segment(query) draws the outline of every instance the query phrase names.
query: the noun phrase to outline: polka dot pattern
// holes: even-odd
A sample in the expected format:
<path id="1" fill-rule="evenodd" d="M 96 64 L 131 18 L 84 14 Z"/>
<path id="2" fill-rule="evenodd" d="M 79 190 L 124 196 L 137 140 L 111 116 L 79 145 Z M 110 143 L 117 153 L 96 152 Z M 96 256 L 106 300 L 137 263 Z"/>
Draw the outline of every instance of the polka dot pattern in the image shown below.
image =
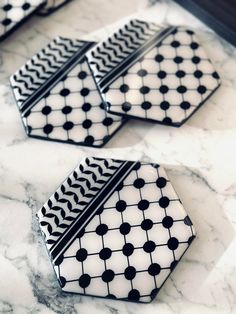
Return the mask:
<path id="1" fill-rule="evenodd" d="M 27 0 L 2 0 L 0 6 L 0 39 L 5 37 L 7 34 L 9 32 L 18 26 L 19 22 L 20 23 L 37 9 L 40 5 L 44 3 L 44 0 Z"/>
<path id="2" fill-rule="evenodd" d="M 196 37 L 194 32 L 182 27 L 176 28 L 153 47 L 147 48 L 145 54 L 141 58 L 136 56 L 132 58 L 128 56 L 132 62 L 124 68 L 120 67 L 119 72 L 115 79 L 111 79 L 106 89 L 101 88 L 103 98 L 107 104 L 107 110 L 111 113 L 117 114 L 134 118 L 139 118 L 173 126 L 180 126 L 207 100 L 220 85 L 219 77 L 206 53 Z"/>
<path id="3" fill-rule="evenodd" d="M 124 123 L 126 119 L 107 113 L 104 109 L 102 99 L 98 91 L 93 78 L 85 56 L 80 62 L 76 61 L 73 68 L 69 70 L 60 77 L 52 85 L 49 91 L 45 94 L 39 97 L 36 103 L 27 114 L 23 114 L 23 121 L 29 136 L 39 138 L 81 145 L 97 147 L 103 146 Z"/>
<path id="4" fill-rule="evenodd" d="M 83 233 L 73 241 L 60 258 L 54 265 L 58 279 L 63 290 L 83 294 L 141 302 L 150 302 L 156 295 L 163 283 L 177 264 L 195 236 L 195 232 L 190 219 L 187 215 L 163 168 L 156 164 L 142 163 L 137 163 L 133 169 L 114 189 L 110 196 L 98 210 L 93 218 L 85 227 Z M 51 196 L 52 210 L 55 205 L 55 197 Z"/>

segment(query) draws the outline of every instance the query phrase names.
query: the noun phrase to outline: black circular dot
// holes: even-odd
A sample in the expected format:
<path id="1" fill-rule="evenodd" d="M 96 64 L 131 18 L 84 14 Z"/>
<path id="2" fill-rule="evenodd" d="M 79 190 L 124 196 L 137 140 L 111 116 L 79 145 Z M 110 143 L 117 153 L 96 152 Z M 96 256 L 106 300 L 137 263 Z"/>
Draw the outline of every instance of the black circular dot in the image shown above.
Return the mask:
<path id="1" fill-rule="evenodd" d="M 60 276 L 59 279 L 59 283 L 61 288 L 63 288 L 64 287 L 66 283 L 66 279 L 62 276 Z"/>
<path id="2" fill-rule="evenodd" d="M 124 235 L 126 235 L 130 232 L 131 228 L 129 223 L 125 222 L 121 224 L 119 229 L 121 234 Z"/>
<path id="3" fill-rule="evenodd" d="M 173 237 L 172 237 L 168 240 L 167 245 L 170 250 L 174 250 L 178 248 L 179 242 L 177 238 Z"/>
<path id="4" fill-rule="evenodd" d="M 160 108 L 163 110 L 168 110 L 170 106 L 169 102 L 165 101 L 162 101 L 160 104 Z"/>
<path id="5" fill-rule="evenodd" d="M 174 58 L 174 62 L 178 64 L 183 62 L 183 58 L 179 56 L 177 56 Z"/>
<path id="6" fill-rule="evenodd" d="M 166 94 L 169 90 L 168 86 L 164 85 L 162 85 L 162 87 L 161 85 L 159 89 L 162 94 Z"/>
<path id="7" fill-rule="evenodd" d="M 82 124 L 83 128 L 88 129 L 92 126 L 92 121 L 88 119 L 84 120 Z"/>
<path id="8" fill-rule="evenodd" d="M 168 207 L 168 206 L 170 202 L 169 198 L 165 196 L 164 196 L 159 199 L 159 203 L 160 207 L 164 208 Z"/>
<path id="9" fill-rule="evenodd" d="M 81 96 L 82 96 L 84 97 L 88 95 L 90 91 L 89 90 L 88 88 L 83 88 L 80 92 Z"/>
<path id="10" fill-rule="evenodd" d="M 158 188 L 164 188 L 166 186 L 167 182 L 167 181 L 164 177 L 160 177 L 156 180 L 156 184 Z"/>
<path id="11" fill-rule="evenodd" d="M 78 238 L 78 239 L 83 237 L 85 233 L 85 229 L 83 227 L 79 232 L 76 237 Z"/>
<path id="12" fill-rule="evenodd" d="M 212 77 L 216 79 L 219 79 L 220 78 L 217 72 L 216 71 L 212 73 Z"/>
<path id="13" fill-rule="evenodd" d="M 141 200 L 140 202 L 139 200 L 138 207 L 140 210 L 146 210 L 149 206 L 149 201 L 145 200 Z"/>
<path id="14" fill-rule="evenodd" d="M 109 294 L 105 297 L 107 298 L 112 299 L 117 299 L 117 297 L 113 294 Z"/>
<path id="15" fill-rule="evenodd" d="M 107 283 L 107 282 L 111 282 L 113 279 L 115 275 L 113 271 L 110 269 L 108 269 L 104 271 L 102 275 L 102 280 Z"/>
<path id="16" fill-rule="evenodd" d="M 70 106 L 66 106 L 62 108 L 62 113 L 64 114 L 68 114 L 72 112 L 72 107 Z"/>
<path id="17" fill-rule="evenodd" d="M 170 267 L 171 271 L 173 271 L 177 265 L 178 263 L 175 259 L 172 263 L 171 261 Z"/>
<path id="18" fill-rule="evenodd" d="M 8 5 L 4 5 L 3 8 L 4 11 L 8 11 L 12 9 L 12 5 L 10 4 L 6 4 Z"/>
<path id="19" fill-rule="evenodd" d="M 167 75 L 165 71 L 159 71 L 157 74 L 157 75 L 160 79 L 164 79 L 166 76 Z"/>
<path id="20" fill-rule="evenodd" d="M 147 75 L 147 71 L 143 69 L 141 69 L 136 73 L 141 77 L 143 77 Z"/>
<path id="21" fill-rule="evenodd" d="M 194 76 L 197 78 L 201 78 L 203 75 L 202 71 L 198 70 L 197 69 L 194 73 Z"/>
<path id="22" fill-rule="evenodd" d="M 93 136 L 87 136 L 84 141 L 85 144 L 88 145 L 92 145 L 93 144 L 95 139 L 94 138 Z"/>
<path id="23" fill-rule="evenodd" d="M 171 125 L 172 123 L 172 119 L 169 117 L 165 117 L 162 121 L 163 123 L 167 125 Z"/>
<path id="24" fill-rule="evenodd" d="M 88 254 L 86 249 L 82 248 L 78 250 L 76 254 L 76 259 L 81 262 L 85 261 L 87 257 Z"/>
<path id="25" fill-rule="evenodd" d="M 112 125 L 113 121 L 113 118 L 109 117 L 107 117 L 102 121 L 104 122 L 102 122 L 104 126 L 108 126 Z"/>
<path id="26" fill-rule="evenodd" d="M 31 112 L 31 110 L 29 110 L 24 114 L 24 118 L 28 118 L 26 117 L 30 116 Z"/>
<path id="27" fill-rule="evenodd" d="M 135 162 L 137 163 L 133 166 L 133 170 L 139 170 L 141 167 L 141 163 L 139 162 Z"/>
<path id="28" fill-rule="evenodd" d="M 150 88 L 146 86 L 142 86 L 139 90 L 141 94 L 145 94 L 149 93 L 150 89 Z"/>
<path id="29" fill-rule="evenodd" d="M 199 57 L 195 56 L 192 58 L 192 62 L 195 64 L 198 64 L 201 60 Z"/>
<path id="30" fill-rule="evenodd" d="M 11 24 L 12 23 L 11 19 L 7 18 L 3 20 L 2 23 L 4 26 L 7 26 Z"/>
<path id="31" fill-rule="evenodd" d="M 179 70 L 176 72 L 176 76 L 179 78 L 183 78 L 186 74 L 183 70 Z"/>
<path id="32" fill-rule="evenodd" d="M 82 109 L 84 112 L 88 112 L 91 108 L 92 107 L 90 103 L 84 103 L 82 107 Z"/>
<path id="33" fill-rule="evenodd" d="M 70 90 L 66 88 L 65 88 L 60 91 L 60 95 L 64 97 L 68 96 L 70 94 Z"/>
<path id="34" fill-rule="evenodd" d="M 195 33 L 191 30 L 186 30 L 186 33 L 190 35 L 193 35 Z"/>
<path id="35" fill-rule="evenodd" d="M 141 178 L 137 178 L 133 183 L 134 187 L 138 189 L 142 188 L 145 184 L 145 181 Z"/>
<path id="36" fill-rule="evenodd" d="M 106 234 L 108 230 L 108 226 L 105 224 L 99 224 L 101 225 L 97 226 L 96 231 L 97 234 L 101 236 L 105 235 Z"/>
<path id="37" fill-rule="evenodd" d="M 87 274 L 83 274 L 79 279 L 79 286 L 82 288 L 87 288 L 89 285 L 91 281 L 91 277 Z"/>
<path id="38" fill-rule="evenodd" d="M 154 263 L 150 265 L 148 269 L 148 273 L 152 276 L 155 276 L 159 274 L 161 270 L 161 268 L 159 264 L 155 263 Z"/>
<path id="39" fill-rule="evenodd" d="M 125 256 L 129 256 L 133 254 L 134 248 L 134 247 L 131 243 L 127 243 L 123 246 L 122 251 Z"/>
<path id="40" fill-rule="evenodd" d="M 64 123 L 63 128 L 66 130 L 70 130 L 74 127 L 74 123 L 70 121 L 68 121 Z"/>
<path id="41" fill-rule="evenodd" d="M 175 40 L 171 42 L 171 46 L 175 48 L 176 48 L 180 46 L 180 42 Z"/>
<path id="42" fill-rule="evenodd" d="M 191 49 L 196 50 L 199 46 L 200 45 L 196 42 L 192 42 L 190 45 Z"/>
<path id="43" fill-rule="evenodd" d="M 85 71 L 81 71 L 80 73 L 79 71 L 78 78 L 81 79 L 85 79 L 87 77 L 87 73 Z"/>
<path id="44" fill-rule="evenodd" d="M 103 248 L 99 253 L 99 257 L 103 260 L 106 260 L 110 258 L 112 254 L 112 253 L 111 249 L 107 248 Z"/>
<path id="45" fill-rule="evenodd" d="M 126 279 L 129 280 L 133 280 L 135 278 L 136 274 L 136 269 L 132 266 L 128 266 L 125 270 L 124 274 Z"/>
<path id="46" fill-rule="evenodd" d="M 155 56 L 155 61 L 159 63 L 163 61 L 164 59 L 165 58 L 161 55 L 159 54 Z"/>
<path id="47" fill-rule="evenodd" d="M 184 219 L 184 223 L 189 226 L 193 225 L 192 224 L 192 222 L 189 216 L 186 216 Z"/>
<path id="48" fill-rule="evenodd" d="M 50 106 L 44 106 L 42 109 L 42 114 L 46 115 L 50 114 L 52 110 Z"/>
<path id="49" fill-rule="evenodd" d="M 127 205 L 125 201 L 123 200 L 119 200 L 116 204 L 116 209 L 118 212 L 122 212 L 126 209 Z"/>
<path id="50" fill-rule="evenodd" d="M 26 11 L 27 10 L 30 8 L 30 4 L 26 2 L 26 3 L 23 4 L 22 9 Z"/>
<path id="51" fill-rule="evenodd" d="M 120 87 L 120 91 L 123 93 L 127 93 L 129 90 L 129 86 L 126 84 L 122 84 Z"/>
<path id="52" fill-rule="evenodd" d="M 152 106 L 152 104 L 150 102 L 146 101 L 141 104 L 142 109 L 147 110 L 149 110 Z"/>
<path id="53" fill-rule="evenodd" d="M 50 124 L 48 124 L 44 126 L 43 130 L 45 134 L 50 134 L 53 130 L 53 126 Z"/>
<path id="54" fill-rule="evenodd" d="M 207 89 L 206 88 L 205 86 L 201 85 L 197 88 L 198 93 L 203 94 L 205 93 Z"/>
<path id="55" fill-rule="evenodd" d="M 144 251 L 148 253 L 150 253 L 154 251 L 156 247 L 156 244 L 152 241 L 146 241 L 143 246 Z"/>
<path id="56" fill-rule="evenodd" d="M 138 290 L 136 289 L 132 289 L 128 294 L 128 299 L 132 301 L 139 301 L 140 297 L 140 294 Z"/>
<path id="57" fill-rule="evenodd" d="M 131 108 L 131 103 L 127 102 L 124 102 L 122 105 L 122 109 L 124 112 L 128 112 Z"/>
<path id="58" fill-rule="evenodd" d="M 187 89 L 185 86 L 181 85 L 177 87 L 177 88 L 178 93 L 182 93 L 180 94 L 186 93 Z"/>
<path id="59" fill-rule="evenodd" d="M 194 236 L 190 236 L 188 240 L 188 245 L 190 245 L 194 239 L 196 237 Z"/>
<path id="60" fill-rule="evenodd" d="M 162 223 L 163 227 L 168 229 L 172 227 L 173 223 L 173 221 L 172 217 L 168 216 L 167 216 L 163 218 Z"/>
<path id="61" fill-rule="evenodd" d="M 141 228 L 146 231 L 146 230 L 150 230 L 153 226 L 153 224 L 152 220 L 148 219 L 144 219 L 146 220 L 143 220 L 141 224 Z"/>
<path id="62" fill-rule="evenodd" d="M 189 102 L 185 101 L 183 101 L 180 105 L 180 107 L 184 110 L 188 110 L 191 106 L 191 104 Z"/>
<path id="63" fill-rule="evenodd" d="M 123 182 L 120 182 L 116 188 L 117 191 L 121 191 L 122 190 L 124 186 Z"/>

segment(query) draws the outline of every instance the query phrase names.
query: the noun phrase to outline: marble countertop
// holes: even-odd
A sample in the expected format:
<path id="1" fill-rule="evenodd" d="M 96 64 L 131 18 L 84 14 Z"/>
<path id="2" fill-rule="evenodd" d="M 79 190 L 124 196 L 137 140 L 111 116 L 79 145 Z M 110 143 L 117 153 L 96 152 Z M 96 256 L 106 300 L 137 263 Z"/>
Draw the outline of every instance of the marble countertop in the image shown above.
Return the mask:
<path id="1" fill-rule="evenodd" d="M 236 49 L 215 34 L 190 14 L 170 1 L 124 0 L 75 0 L 49 18 L 34 17 L 0 45 L 0 183 L 0 313 L 15 313 L 20 314 L 31 313 L 50 314 L 54 313 L 79 314 L 141 314 L 230 313 L 236 313 L 236 163 Z M 45 45 L 57 35 L 100 40 L 131 16 L 174 24 L 184 24 L 195 28 L 199 38 L 211 57 L 222 78 L 222 86 L 200 110 L 181 128 L 174 128 L 136 121 L 131 121 L 102 149 L 93 149 L 27 138 L 22 126 L 17 108 L 7 78 L 34 53 Z M 196 227 L 198 236 L 153 303 L 144 305 L 86 297 L 62 293 L 56 280 L 40 235 L 35 213 L 82 158 L 87 155 L 106 156 L 120 158 L 151 160 L 164 165 L 172 181 Z"/>

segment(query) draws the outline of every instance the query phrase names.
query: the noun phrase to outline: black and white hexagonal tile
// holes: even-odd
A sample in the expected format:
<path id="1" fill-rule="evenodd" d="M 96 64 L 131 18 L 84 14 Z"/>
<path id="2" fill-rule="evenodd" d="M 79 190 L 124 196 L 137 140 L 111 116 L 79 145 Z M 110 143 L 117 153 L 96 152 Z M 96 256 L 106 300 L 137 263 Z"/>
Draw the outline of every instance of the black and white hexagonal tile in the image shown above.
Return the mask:
<path id="1" fill-rule="evenodd" d="M 38 14 L 44 16 L 45 16 L 52 13 L 63 6 L 64 5 L 68 3 L 73 0 L 47 0 L 47 3 L 39 10 Z"/>
<path id="2" fill-rule="evenodd" d="M 29 0 L 31 1 L 23 0 L 1 0 L 0 3 L 0 40 L 3 39 L 13 30 L 19 25 L 29 16 L 41 6 L 45 4 L 45 0 Z"/>
<path id="3" fill-rule="evenodd" d="M 104 110 L 102 99 L 98 91 L 88 63 L 84 53 L 95 43 L 59 37 L 54 40 L 45 48 L 38 53 L 10 78 L 11 85 L 18 105 L 27 134 L 32 137 L 75 144 L 98 147 L 103 146 L 124 123 L 125 119 L 108 113 Z"/>
<path id="4" fill-rule="evenodd" d="M 161 28 L 156 24 L 138 20 L 132 20 L 106 40 L 92 48 L 87 55 L 102 95 L 107 105 L 107 109 L 110 113 L 153 121 L 174 126 L 180 126 L 209 98 L 220 85 L 219 76 L 201 44 L 193 31 L 184 27 L 175 27 Z"/>
<path id="5" fill-rule="evenodd" d="M 170 182 L 163 168 L 156 164 L 89 157 L 83 160 L 73 172 L 50 198 L 38 213 L 39 222 L 56 275 L 61 287 L 64 291 L 94 296 L 141 302 L 148 302 L 152 301 L 191 243 L 195 236 L 195 231 L 191 221 Z"/>

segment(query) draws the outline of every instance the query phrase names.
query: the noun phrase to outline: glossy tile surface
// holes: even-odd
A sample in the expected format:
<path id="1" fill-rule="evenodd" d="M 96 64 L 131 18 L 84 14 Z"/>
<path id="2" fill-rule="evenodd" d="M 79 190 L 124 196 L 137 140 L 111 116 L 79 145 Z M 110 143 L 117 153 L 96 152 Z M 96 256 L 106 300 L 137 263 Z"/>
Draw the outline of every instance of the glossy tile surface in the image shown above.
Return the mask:
<path id="1" fill-rule="evenodd" d="M 30 60 L 18 71 L 11 78 L 11 83 L 16 100 L 20 110 L 25 128 L 28 135 L 34 137 L 82 145 L 99 147 L 104 145 L 123 124 L 124 119 L 108 113 L 104 110 L 101 97 L 98 91 L 91 73 L 87 60 L 84 56 L 85 53 L 94 43 L 58 37 Z"/>
<path id="2" fill-rule="evenodd" d="M 189 246 L 194 238 L 195 232 L 190 219 L 187 215 L 163 168 L 156 164 L 134 162 L 90 157 L 84 159 L 81 163 L 58 189 L 38 213 L 39 221 L 54 268 L 61 287 L 64 291 L 96 296 L 143 302 L 150 302 L 154 298 Z"/>
<path id="3" fill-rule="evenodd" d="M 155 24 L 139 20 L 132 20 L 103 42 L 94 47 L 87 55 L 104 99 L 107 104 L 107 110 L 112 113 L 125 116 L 158 122 L 167 125 L 180 126 L 205 102 L 220 85 L 219 76 L 193 31 L 184 27 L 177 27 L 161 28 Z"/>

